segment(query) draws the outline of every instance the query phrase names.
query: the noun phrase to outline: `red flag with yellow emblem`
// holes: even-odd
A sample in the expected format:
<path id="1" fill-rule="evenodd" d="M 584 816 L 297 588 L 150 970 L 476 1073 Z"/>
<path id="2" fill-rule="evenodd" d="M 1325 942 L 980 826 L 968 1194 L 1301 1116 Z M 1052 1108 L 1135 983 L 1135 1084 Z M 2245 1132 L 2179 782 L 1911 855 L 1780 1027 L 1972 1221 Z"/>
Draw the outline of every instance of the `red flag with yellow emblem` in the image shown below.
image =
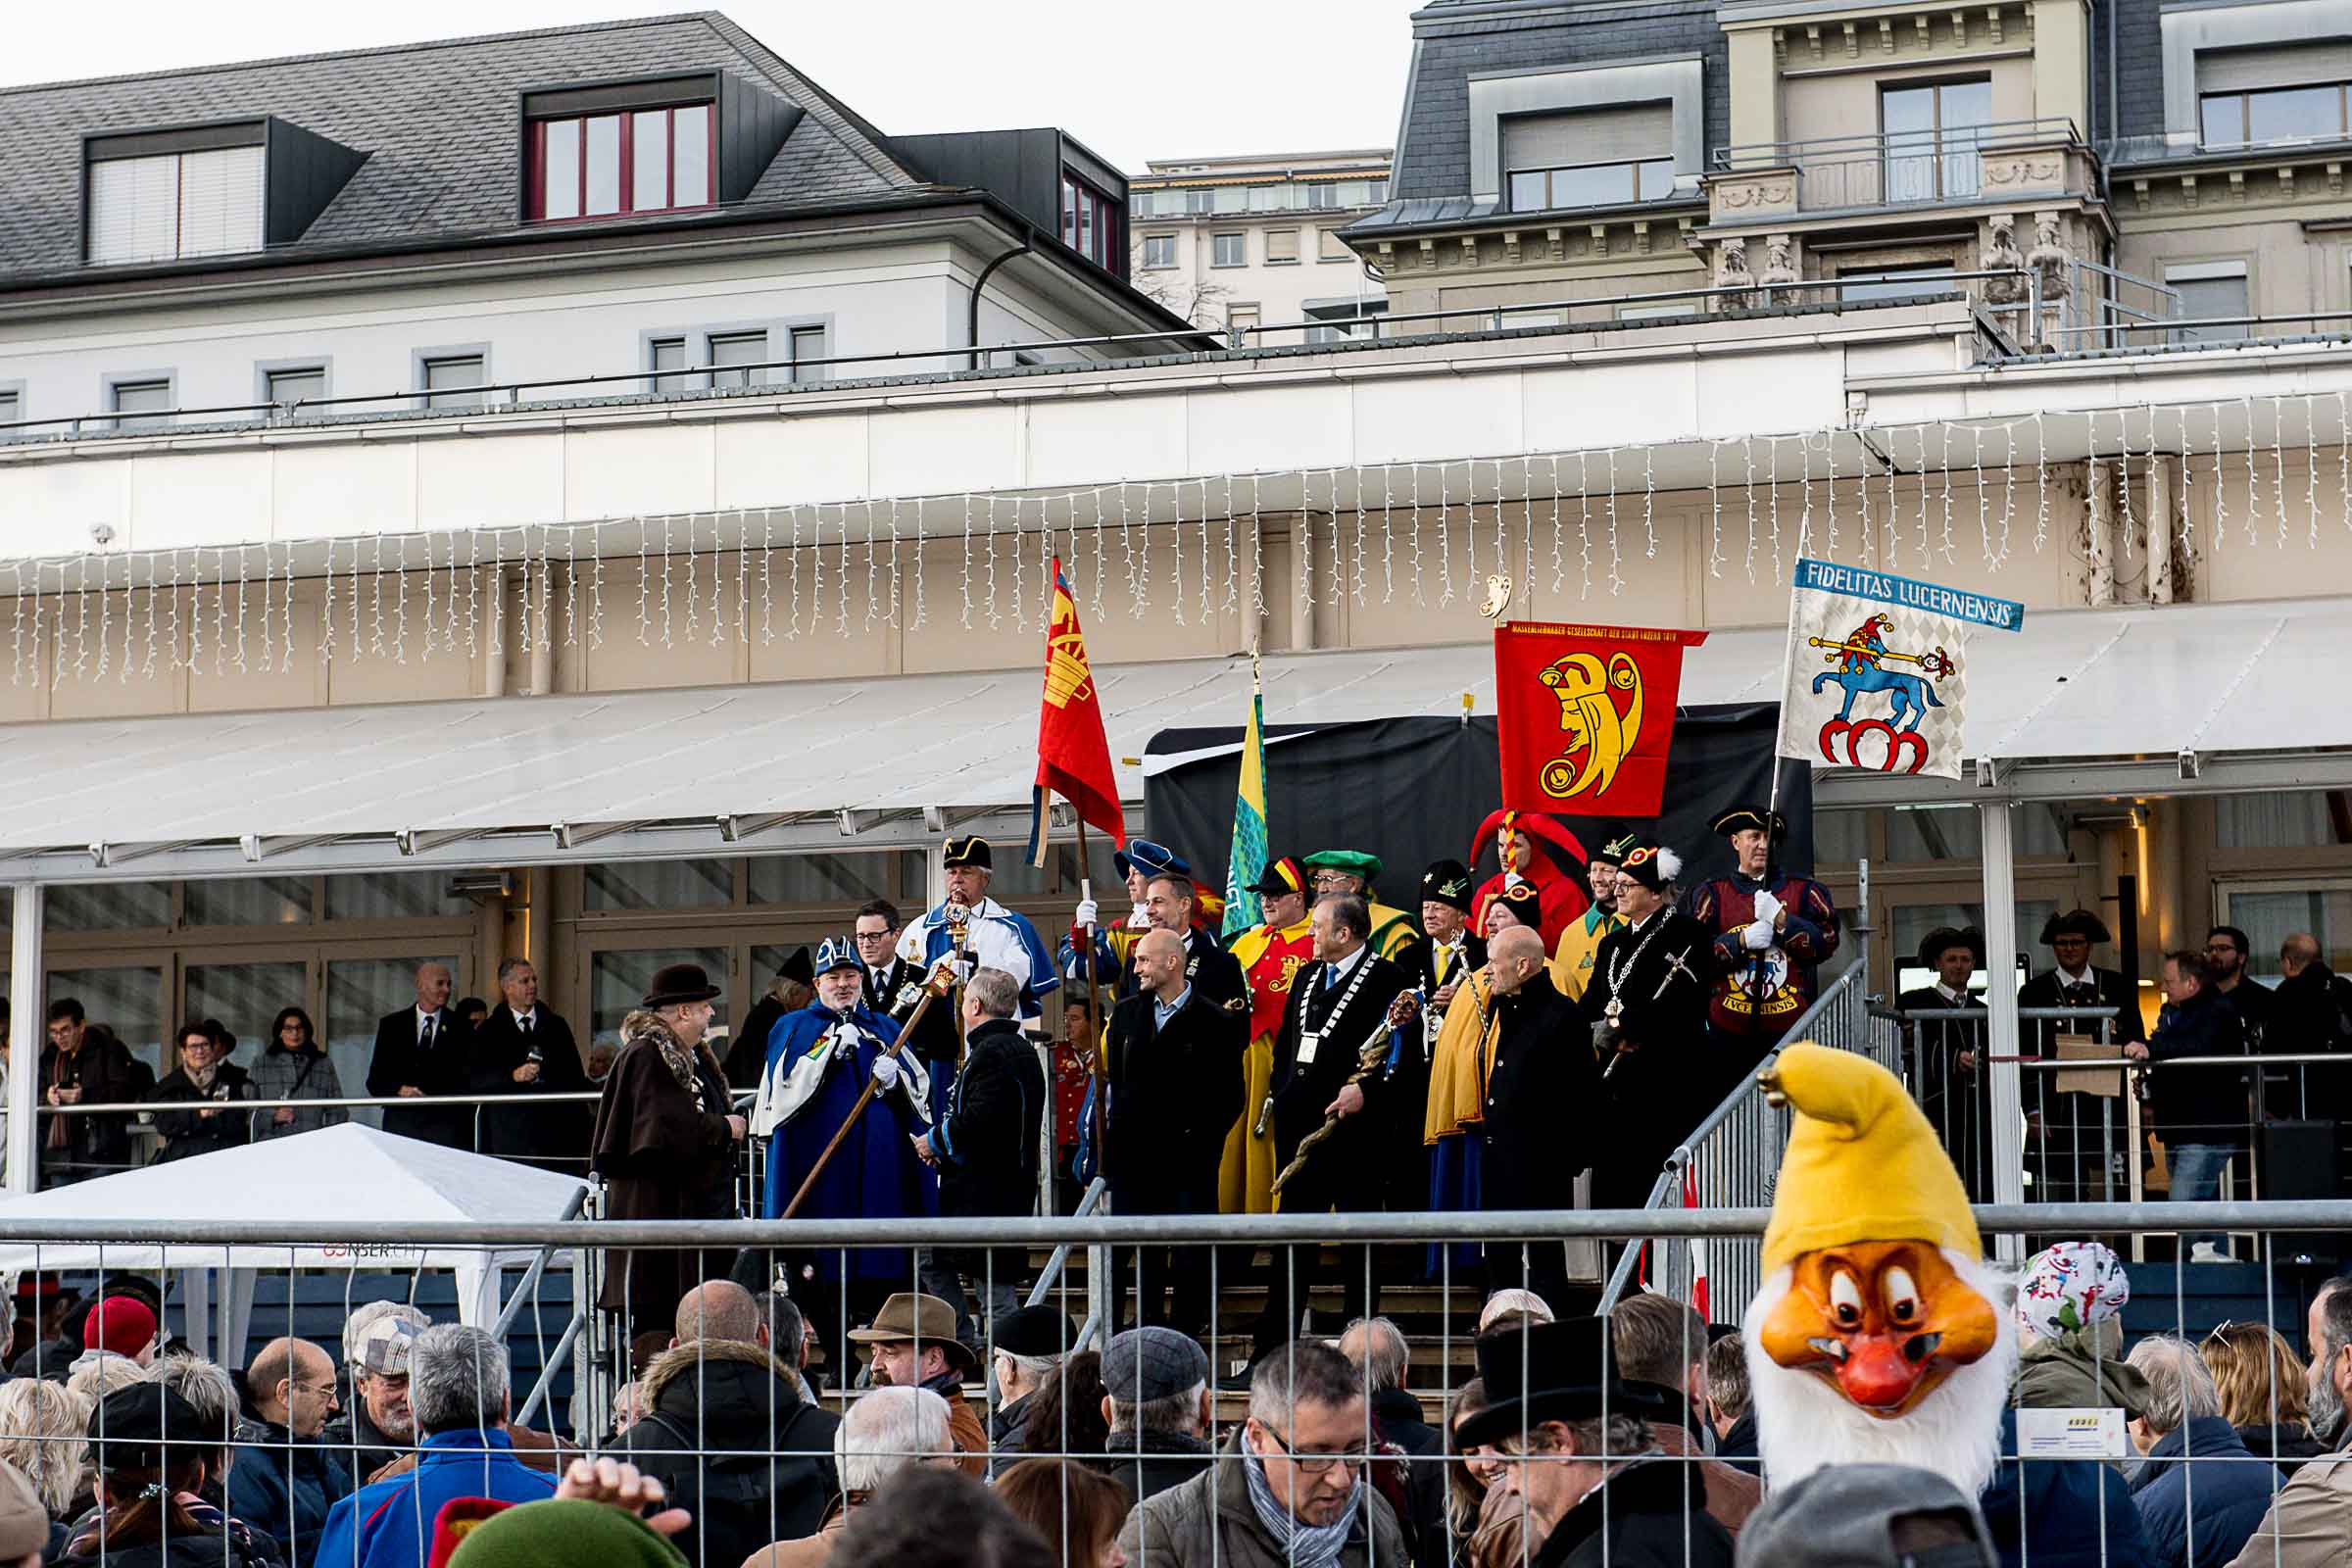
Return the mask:
<path id="1" fill-rule="evenodd" d="M 1658 815 L 1678 698 L 1683 652 L 1705 641 L 1705 631 L 1510 621 L 1494 632 L 1502 805 L 1507 808 L 1572 815 L 1638 818 Z"/>
<path id="2" fill-rule="evenodd" d="M 1099 699 L 1073 599 L 1057 557 L 1054 562 L 1050 594 L 1044 677 L 1029 856 L 1033 865 L 1046 864 L 1051 796 L 1057 794 L 1070 803 L 1083 821 L 1110 835 L 1117 846 L 1124 848 L 1126 838 L 1117 785 L 1113 774 Z"/>

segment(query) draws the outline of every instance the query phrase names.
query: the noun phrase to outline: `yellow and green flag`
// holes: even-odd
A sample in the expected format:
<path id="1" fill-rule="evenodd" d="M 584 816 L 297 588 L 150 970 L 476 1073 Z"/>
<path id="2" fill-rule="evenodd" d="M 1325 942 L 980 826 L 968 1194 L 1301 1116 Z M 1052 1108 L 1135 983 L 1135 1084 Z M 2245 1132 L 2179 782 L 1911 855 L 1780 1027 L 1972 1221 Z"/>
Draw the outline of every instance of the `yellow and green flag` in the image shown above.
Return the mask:
<path id="1" fill-rule="evenodd" d="M 1222 934 L 1227 938 L 1259 924 L 1263 917 L 1259 896 L 1251 888 L 1262 878 L 1268 857 L 1264 754 L 1262 731 L 1262 686 L 1253 672 L 1253 690 L 1243 749 L 1232 838 L 1229 851 Z"/>

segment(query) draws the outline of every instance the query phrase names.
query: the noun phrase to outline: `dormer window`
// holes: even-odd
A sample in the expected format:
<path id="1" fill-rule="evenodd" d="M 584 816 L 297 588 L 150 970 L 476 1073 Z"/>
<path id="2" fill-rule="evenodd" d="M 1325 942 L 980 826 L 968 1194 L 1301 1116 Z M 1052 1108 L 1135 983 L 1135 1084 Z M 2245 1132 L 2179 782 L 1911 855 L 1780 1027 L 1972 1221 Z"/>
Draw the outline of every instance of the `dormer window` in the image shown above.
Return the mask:
<path id="1" fill-rule="evenodd" d="M 185 130 L 90 137 L 87 141 L 86 238 L 88 260 L 98 264 L 148 263 L 262 250 L 265 242 L 265 126 L 258 121 L 247 124 L 198 127 Z"/>
<path id="2" fill-rule="evenodd" d="M 713 77 L 702 75 L 662 81 L 530 94 L 525 101 L 528 129 L 527 218 L 553 221 L 697 209 L 714 204 L 716 113 Z"/>

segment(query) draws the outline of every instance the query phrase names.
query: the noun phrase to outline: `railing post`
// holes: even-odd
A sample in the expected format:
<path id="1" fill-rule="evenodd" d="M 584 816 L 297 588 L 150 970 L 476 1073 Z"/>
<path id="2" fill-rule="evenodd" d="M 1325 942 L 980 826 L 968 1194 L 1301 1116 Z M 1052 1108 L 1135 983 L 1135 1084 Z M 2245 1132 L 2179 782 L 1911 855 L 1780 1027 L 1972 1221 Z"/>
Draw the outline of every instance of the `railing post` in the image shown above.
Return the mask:
<path id="1" fill-rule="evenodd" d="M 9 1064 L 5 1143 L 6 1190 L 27 1196 L 38 1190 L 39 1174 L 37 1166 L 41 1049 L 43 1037 L 43 886 L 37 883 L 14 883 L 11 948 Z"/>
<path id="2" fill-rule="evenodd" d="M 1979 803 L 1987 984 L 1990 1114 L 1992 1126 L 1993 1200 L 2005 1204 L 2022 1203 L 2023 1127 L 2017 992 L 2013 982 L 2018 948 L 2011 809 L 2006 800 Z M 1995 1239 L 1996 1257 L 2012 1266 L 2023 1262 L 2022 1237 L 2006 1234 Z"/>

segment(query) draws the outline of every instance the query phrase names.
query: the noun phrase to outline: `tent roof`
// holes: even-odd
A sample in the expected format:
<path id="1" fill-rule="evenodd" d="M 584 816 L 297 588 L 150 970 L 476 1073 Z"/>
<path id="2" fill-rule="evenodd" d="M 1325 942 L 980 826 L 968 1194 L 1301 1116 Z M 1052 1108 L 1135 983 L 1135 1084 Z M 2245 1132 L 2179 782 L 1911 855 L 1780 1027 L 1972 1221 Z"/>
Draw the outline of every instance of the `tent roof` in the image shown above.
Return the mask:
<path id="1" fill-rule="evenodd" d="M 187 1223 L 193 1235 L 205 1222 L 328 1219 L 348 1227 L 349 1244 L 221 1249 L 192 1243 L 164 1262 L 156 1246 L 106 1246 L 105 1266 L 342 1267 L 382 1258 L 404 1266 L 456 1267 L 483 1261 L 479 1250 L 400 1247 L 402 1230 L 422 1223 L 548 1222 L 564 1218 L 583 1181 L 347 1122 L 327 1129 L 233 1148 L 0 1201 L 0 1268 L 94 1266 L 101 1261 L 99 1245 L 8 1243 L 11 1222 L 85 1222 L 93 1239 L 107 1236 L 110 1222 Z"/>
<path id="2" fill-rule="evenodd" d="M 12 727 L 0 752 L 0 852 L 14 876 L 69 880 L 710 855 L 718 847 L 831 849 L 929 843 L 942 828 L 1025 811 L 1035 765 L 1036 670 L 854 678 L 717 688 L 43 723 Z M 2352 598 L 2033 613 L 2019 634 L 1981 633 L 1971 646 L 1969 750 L 2011 768 L 2047 772 L 2046 794 L 2179 790 L 2186 773 L 2230 753 L 2313 756 L 2352 745 L 2352 710 L 2310 702 L 2352 638 Z M 1268 721 L 1322 723 L 1460 712 L 1464 693 L 1494 711 L 1492 652 L 1479 644 L 1287 655 L 1263 661 Z M 1158 730 L 1237 724 L 1247 709 L 1250 662 L 1242 657 L 1106 667 L 1099 672 L 1113 759 L 1140 758 Z M 1784 633 L 1774 627 L 1716 633 L 1689 657 L 1682 693 L 1690 704 L 1776 700 Z M 1936 780 L 1863 778 L 1849 772 L 1824 778 L 1822 801 L 1984 799 Z M 221 756 L 309 759 L 261 793 Z M 1122 794 L 1141 799 L 1144 769 L 1120 765 Z M 2352 781 L 2339 758 L 2319 767 L 2328 781 Z M 2107 764 L 2151 763 L 2127 776 Z M 2095 776 L 2064 765 L 2097 761 Z"/>

